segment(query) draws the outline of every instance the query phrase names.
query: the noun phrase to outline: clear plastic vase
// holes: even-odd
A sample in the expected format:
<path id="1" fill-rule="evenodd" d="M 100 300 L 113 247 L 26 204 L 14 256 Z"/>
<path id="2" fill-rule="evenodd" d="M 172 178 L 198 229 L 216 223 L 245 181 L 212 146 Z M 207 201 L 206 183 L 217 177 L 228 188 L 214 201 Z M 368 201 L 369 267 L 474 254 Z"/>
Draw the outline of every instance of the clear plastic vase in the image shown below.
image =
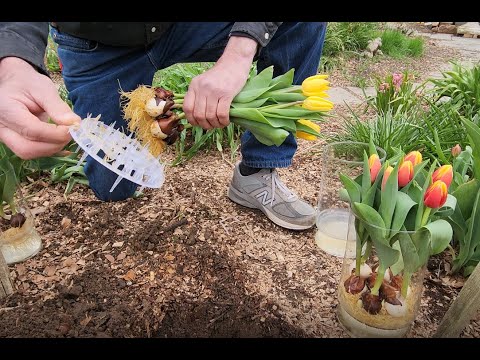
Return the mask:
<path id="1" fill-rule="evenodd" d="M 34 216 L 29 209 L 26 200 L 22 195 L 17 179 L 13 170 L 4 171 L 0 167 L 0 250 L 4 257 L 7 264 L 12 264 L 21 262 L 37 254 L 42 248 L 42 242 L 40 236 L 35 228 Z"/>

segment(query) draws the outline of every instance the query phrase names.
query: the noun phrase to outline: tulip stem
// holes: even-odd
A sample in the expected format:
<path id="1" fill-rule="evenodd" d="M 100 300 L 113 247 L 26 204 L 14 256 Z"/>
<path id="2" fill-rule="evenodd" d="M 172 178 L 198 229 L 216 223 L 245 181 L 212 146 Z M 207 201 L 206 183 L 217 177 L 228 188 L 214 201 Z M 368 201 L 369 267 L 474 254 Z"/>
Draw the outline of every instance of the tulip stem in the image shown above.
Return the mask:
<path id="1" fill-rule="evenodd" d="M 421 227 L 425 226 L 427 223 L 428 222 L 431 211 L 431 208 L 427 206 L 425 206 L 421 221 Z"/>
<path id="2" fill-rule="evenodd" d="M 177 99 L 183 99 L 185 96 L 185 94 L 179 93 L 174 93 L 174 98 Z"/>
<path id="3" fill-rule="evenodd" d="M 377 269 L 377 274 L 373 288 L 371 290 L 371 294 L 374 295 L 378 296 L 380 287 L 383 281 L 386 269 L 384 265 L 380 262 L 380 263 Z"/>
<path id="4" fill-rule="evenodd" d="M 184 101 L 184 99 L 182 98 L 180 99 L 175 99 L 174 101 L 175 105 L 173 106 L 178 105 L 182 105 Z"/>
<path id="5" fill-rule="evenodd" d="M 271 105 L 258 108 L 259 111 L 266 109 L 278 109 L 291 107 L 297 105 L 299 105 L 303 103 L 303 101 L 296 101 L 294 102 L 286 103 Z"/>
<path id="6" fill-rule="evenodd" d="M 176 117 L 177 117 L 177 120 L 184 119 L 185 117 L 185 113 L 183 112 L 179 112 L 181 113 L 178 113 Z"/>
<path id="7" fill-rule="evenodd" d="M 408 294 L 408 286 L 409 286 L 412 274 L 408 273 L 409 272 L 404 271 L 403 277 L 401 291 L 401 295 L 405 300 Z"/>

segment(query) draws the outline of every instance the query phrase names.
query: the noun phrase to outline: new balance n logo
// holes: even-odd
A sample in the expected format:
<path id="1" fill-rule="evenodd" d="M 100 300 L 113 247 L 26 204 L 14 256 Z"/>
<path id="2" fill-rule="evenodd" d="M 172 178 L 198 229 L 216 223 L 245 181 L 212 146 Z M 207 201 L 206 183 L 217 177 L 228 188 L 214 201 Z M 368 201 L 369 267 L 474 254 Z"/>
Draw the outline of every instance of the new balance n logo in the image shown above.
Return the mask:
<path id="1" fill-rule="evenodd" d="M 266 190 L 265 190 L 255 195 L 255 199 L 256 197 L 260 202 L 260 198 L 262 198 L 261 201 L 264 206 L 270 203 L 271 202 L 271 198 L 268 198 L 269 192 Z"/>

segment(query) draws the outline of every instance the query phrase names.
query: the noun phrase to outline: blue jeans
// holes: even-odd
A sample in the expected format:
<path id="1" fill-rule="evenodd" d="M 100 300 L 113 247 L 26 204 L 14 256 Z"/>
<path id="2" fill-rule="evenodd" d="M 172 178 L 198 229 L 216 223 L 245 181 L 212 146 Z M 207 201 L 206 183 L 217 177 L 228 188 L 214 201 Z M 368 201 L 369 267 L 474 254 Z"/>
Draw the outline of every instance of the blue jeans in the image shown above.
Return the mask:
<path id="1" fill-rule="evenodd" d="M 119 89 L 130 91 L 143 84 L 151 85 L 154 73 L 158 70 L 177 63 L 196 62 L 214 62 L 220 57 L 228 41 L 229 32 L 233 24 L 216 22 L 200 23 L 190 23 L 176 23 L 155 43 L 147 47 L 115 47 L 103 45 L 94 41 L 82 39 L 51 29 L 52 38 L 58 45 L 58 54 L 63 66 L 63 78 L 76 113 L 83 118 L 89 113 L 95 116 L 101 113 L 101 120 L 108 124 L 116 122 L 115 126 L 126 131 L 126 123 L 122 116 L 119 100 Z M 274 77 L 295 67 L 294 83 L 298 84 L 307 77 L 316 74 L 323 46 L 326 28 L 326 23 L 304 22 L 306 23 L 284 23 L 280 26 L 270 42 L 260 53 L 257 59 L 257 67 L 259 72 L 270 65 L 274 65 Z M 280 147 L 266 146 L 258 142 L 248 130 L 242 137 L 241 142 L 242 161 L 245 165 L 260 168 L 288 167 L 298 146 L 295 139 L 291 134 Z M 132 196 L 138 186 L 124 178 L 113 192 L 108 192 L 118 176 L 88 156 L 85 169 L 91 188 L 99 199 L 106 201 L 122 200 Z"/>

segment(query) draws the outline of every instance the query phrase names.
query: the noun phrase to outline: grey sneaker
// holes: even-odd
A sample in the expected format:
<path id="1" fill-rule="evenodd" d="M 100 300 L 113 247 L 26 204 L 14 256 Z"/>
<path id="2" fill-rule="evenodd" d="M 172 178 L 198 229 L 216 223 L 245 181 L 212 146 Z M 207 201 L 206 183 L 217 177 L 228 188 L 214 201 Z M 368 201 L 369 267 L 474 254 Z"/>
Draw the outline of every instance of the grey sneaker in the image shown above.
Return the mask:
<path id="1" fill-rule="evenodd" d="M 256 173 L 248 176 L 241 175 L 239 168 L 239 164 L 237 164 L 234 171 L 233 177 L 228 190 L 228 197 L 236 203 L 251 208 L 260 209 L 271 221 L 280 226 L 288 229 L 297 230 L 304 230 L 312 227 L 315 223 L 315 211 L 313 207 L 304 201 L 300 199 L 284 185 L 280 179 L 276 170 L 263 169 Z"/>

